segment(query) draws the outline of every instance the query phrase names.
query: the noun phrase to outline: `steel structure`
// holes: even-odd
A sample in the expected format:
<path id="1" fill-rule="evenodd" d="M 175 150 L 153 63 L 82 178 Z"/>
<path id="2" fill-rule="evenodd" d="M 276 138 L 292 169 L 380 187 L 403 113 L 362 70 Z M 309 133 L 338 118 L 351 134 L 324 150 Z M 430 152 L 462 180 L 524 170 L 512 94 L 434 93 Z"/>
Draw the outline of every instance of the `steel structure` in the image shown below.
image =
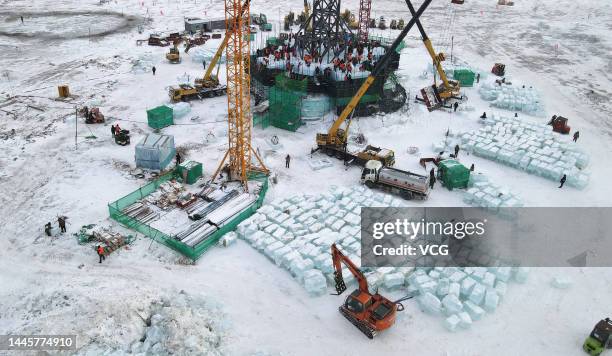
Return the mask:
<path id="1" fill-rule="evenodd" d="M 363 43 L 367 43 L 368 39 L 368 31 L 370 22 L 371 4 L 371 0 L 360 0 L 359 16 L 358 31 L 358 37 L 359 41 Z"/>
<path id="2" fill-rule="evenodd" d="M 229 179 L 242 181 L 245 191 L 248 191 L 248 173 L 252 171 L 262 171 L 267 173 L 265 166 L 251 145 L 252 114 L 250 108 L 250 42 L 249 38 L 250 20 L 249 1 L 235 0 L 225 0 L 226 38 L 227 36 L 226 57 L 228 116 L 228 138 L 229 148 L 212 178 L 213 181 L 228 159 Z M 257 159 L 259 166 L 253 165 L 252 160 L 253 156 Z"/>
<path id="3" fill-rule="evenodd" d="M 298 39 L 301 43 L 299 47 L 305 49 L 307 53 L 315 59 L 324 58 L 329 53 L 336 55 L 340 50 L 340 44 L 344 42 L 346 34 L 352 34 L 350 28 L 340 16 L 341 4 L 341 0 L 313 0 L 312 13 L 299 30 L 297 35 Z"/>

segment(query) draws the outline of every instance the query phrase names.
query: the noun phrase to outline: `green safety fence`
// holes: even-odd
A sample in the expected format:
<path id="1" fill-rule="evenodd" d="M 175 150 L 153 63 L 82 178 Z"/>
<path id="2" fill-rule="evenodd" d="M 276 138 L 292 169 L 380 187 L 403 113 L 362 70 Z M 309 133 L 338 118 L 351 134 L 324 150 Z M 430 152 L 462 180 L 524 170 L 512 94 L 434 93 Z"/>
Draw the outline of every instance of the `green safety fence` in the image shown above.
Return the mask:
<path id="1" fill-rule="evenodd" d="M 268 112 L 258 119 L 258 123 L 263 126 L 268 125 L 294 132 L 303 124 L 301 117 L 302 104 L 302 100 L 307 94 L 307 87 L 308 83 L 307 79 L 299 80 L 292 79 L 283 74 L 275 76 L 275 85 L 269 91 L 268 99 L 269 101 L 269 107 Z"/>
<path id="2" fill-rule="evenodd" d="M 261 181 L 262 185 L 257 200 L 253 205 L 226 224 L 204 241 L 193 247 L 191 247 L 152 227 L 124 214 L 122 210 L 134 203 L 144 198 L 159 188 L 162 183 L 180 177 L 176 171 L 172 171 L 141 187 L 137 190 L 123 197 L 112 203 L 108 204 L 109 213 L 111 218 L 130 229 L 137 231 L 157 242 L 162 244 L 195 261 L 211 247 L 217 243 L 224 234 L 235 229 L 238 224 L 256 212 L 256 211 L 263 203 L 268 187 L 268 181 L 267 176 L 260 174 L 251 174 L 248 179 Z"/>

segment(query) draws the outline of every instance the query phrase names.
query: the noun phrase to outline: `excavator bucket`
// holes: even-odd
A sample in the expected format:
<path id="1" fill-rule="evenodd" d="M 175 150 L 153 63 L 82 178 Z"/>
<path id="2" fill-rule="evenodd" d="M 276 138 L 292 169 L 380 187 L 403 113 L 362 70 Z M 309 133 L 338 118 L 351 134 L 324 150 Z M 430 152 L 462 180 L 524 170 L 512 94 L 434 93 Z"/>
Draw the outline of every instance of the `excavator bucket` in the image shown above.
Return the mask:
<path id="1" fill-rule="evenodd" d="M 341 273 L 334 272 L 335 290 L 336 288 L 337 295 L 339 295 L 346 291 L 347 287 L 343 279 L 343 277 Z"/>

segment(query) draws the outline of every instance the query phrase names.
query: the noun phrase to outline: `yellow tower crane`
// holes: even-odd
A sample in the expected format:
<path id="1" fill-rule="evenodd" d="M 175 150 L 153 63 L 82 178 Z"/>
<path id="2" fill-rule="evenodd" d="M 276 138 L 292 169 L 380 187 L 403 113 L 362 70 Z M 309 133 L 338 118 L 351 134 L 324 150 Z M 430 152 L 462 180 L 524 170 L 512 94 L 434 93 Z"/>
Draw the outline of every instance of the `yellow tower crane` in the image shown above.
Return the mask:
<path id="1" fill-rule="evenodd" d="M 268 173 L 267 169 L 258 155 L 251 145 L 252 114 L 250 108 L 250 41 L 249 37 L 250 21 L 249 0 L 244 3 L 240 0 L 225 0 L 226 38 L 227 42 L 226 49 L 227 92 L 228 104 L 228 136 L 229 148 L 211 179 L 214 180 L 223 167 L 227 167 L 230 180 L 240 180 L 246 192 L 248 190 L 248 173 L 255 171 Z M 259 164 L 257 165 L 252 162 L 253 155 Z"/>

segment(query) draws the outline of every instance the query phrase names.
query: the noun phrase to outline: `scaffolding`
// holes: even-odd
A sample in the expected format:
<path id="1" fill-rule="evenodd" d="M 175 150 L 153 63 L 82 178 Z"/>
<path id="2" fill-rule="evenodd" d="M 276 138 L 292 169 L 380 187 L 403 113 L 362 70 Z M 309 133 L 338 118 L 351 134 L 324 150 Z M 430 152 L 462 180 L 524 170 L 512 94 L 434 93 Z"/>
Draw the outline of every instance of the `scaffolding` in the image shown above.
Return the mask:
<path id="1" fill-rule="evenodd" d="M 269 106 L 268 112 L 253 119 L 255 124 L 264 128 L 270 125 L 279 128 L 294 132 L 303 124 L 302 117 L 302 100 L 307 94 L 307 87 L 308 83 L 307 79 L 298 80 L 289 78 L 285 75 L 281 74 L 276 76 L 274 86 L 270 88 L 268 96 Z"/>

